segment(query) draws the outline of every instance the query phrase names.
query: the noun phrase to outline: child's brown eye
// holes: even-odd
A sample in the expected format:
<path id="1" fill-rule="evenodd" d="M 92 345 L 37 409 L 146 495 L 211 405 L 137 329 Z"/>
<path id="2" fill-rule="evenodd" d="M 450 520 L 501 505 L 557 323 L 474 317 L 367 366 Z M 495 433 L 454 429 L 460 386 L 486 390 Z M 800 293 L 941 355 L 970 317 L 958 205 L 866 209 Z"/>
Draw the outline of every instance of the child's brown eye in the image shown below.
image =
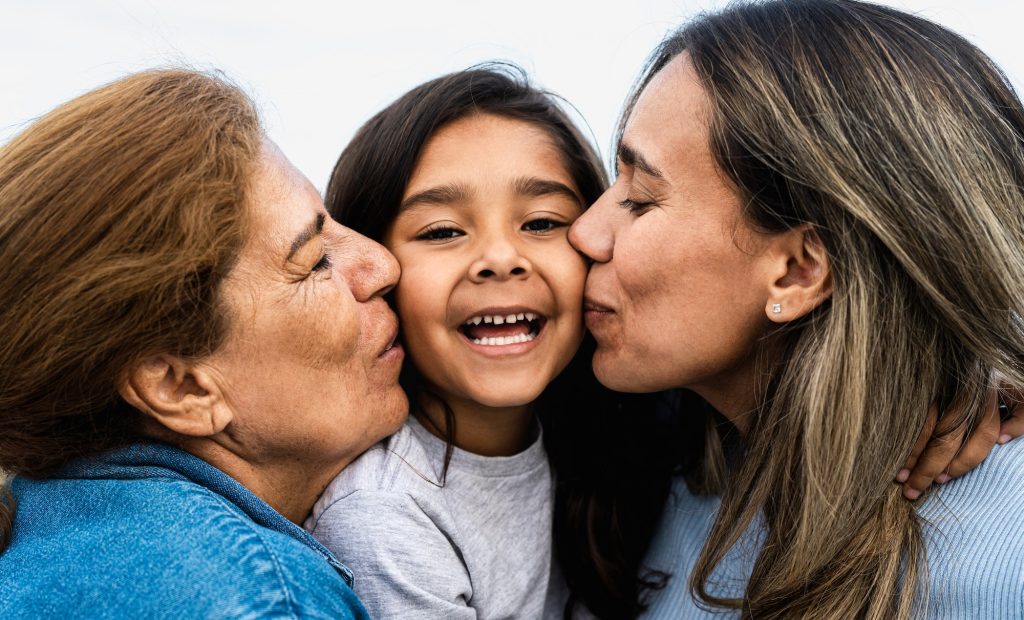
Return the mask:
<path id="1" fill-rule="evenodd" d="M 427 241 L 436 241 L 453 239 L 465 234 L 460 230 L 451 226 L 443 225 L 429 227 L 415 238 L 418 240 Z"/>
<path id="2" fill-rule="evenodd" d="M 559 227 L 565 226 L 565 224 L 548 218 L 538 218 L 525 223 L 522 228 L 527 231 L 534 232 L 547 232 Z"/>

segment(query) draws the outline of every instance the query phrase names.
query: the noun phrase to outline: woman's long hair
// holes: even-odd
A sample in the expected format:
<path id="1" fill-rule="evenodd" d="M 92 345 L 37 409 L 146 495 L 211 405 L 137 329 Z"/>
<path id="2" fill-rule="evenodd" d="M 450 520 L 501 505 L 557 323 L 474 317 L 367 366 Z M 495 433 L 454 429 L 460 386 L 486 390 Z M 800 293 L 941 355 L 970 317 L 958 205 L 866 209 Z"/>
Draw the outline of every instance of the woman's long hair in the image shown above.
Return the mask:
<path id="1" fill-rule="evenodd" d="M 146 356 L 161 352 L 198 357 L 214 351 L 225 333 L 227 317 L 219 310 L 217 291 L 243 244 L 250 180 L 263 136 L 255 108 L 242 92 L 219 77 L 186 70 L 159 70 L 134 74 L 76 98 L 42 117 L 0 149 L 0 384 L 0 469 L 14 475 L 44 477 L 72 459 L 100 453 L 138 439 L 140 414 L 120 399 L 117 388 L 125 372 Z M 0 552 L 6 545 L 13 522 L 13 504 L 5 493 L 0 496 Z"/>
<path id="2" fill-rule="evenodd" d="M 934 398 L 959 427 L 973 428 L 994 370 L 1020 384 L 1024 379 L 1024 112 L 1007 79 L 990 59 L 963 38 L 927 20 L 889 8 L 847 0 L 774 0 L 733 6 L 718 14 L 703 15 L 668 38 L 654 54 L 623 119 L 652 76 L 684 51 L 710 99 L 710 147 L 725 175 L 736 187 L 748 221 L 767 234 L 810 223 L 825 245 L 833 283 L 832 300 L 775 334 L 784 350 L 779 359 L 761 361 L 766 381 L 739 469 L 710 491 L 722 493 L 722 507 L 692 575 L 691 588 L 704 603 L 740 608 L 746 618 L 907 618 L 927 602 L 925 553 L 919 516 L 892 480 L 924 424 L 924 416 Z M 742 600 L 718 597 L 708 589 L 715 569 L 759 513 L 763 515 L 766 537 Z M 706 461 L 695 469 L 717 469 Z"/>
<path id="3" fill-rule="evenodd" d="M 555 537 L 556 555 L 575 598 L 600 617 L 618 618 L 635 616 L 640 610 L 641 593 L 653 582 L 636 576 L 669 487 L 671 466 L 667 464 L 677 452 L 668 433 L 654 430 L 661 423 L 654 413 L 653 399 L 614 394 L 597 382 L 590 367 L 594 344 L 589 335 L 568 368 L 543 393 L 537 405 L 543 422 L 545 444 L 556 475 Z M 425 143 L 442 127 L 462 118 L 485 113 L 526 122 L 544 130 L 553 141 L 587 208 L 606 188 L 606 176 L 597 154 L 553 95 L 531 85 L 522 69 L 508 63 L 489 63 L 433 79 L 410 90 L 365 123 L 339 157 L 327 188 L 325 203 L 332 216 L 345 225 L 380 242 L 398 213 L 405 190 Z M 430 394 L 416 368 L 407 363 L 400 379 L 413 404 Z M 450 454 L 454 433 L 450 410 L 445 428 Z M 639 457 L 650 451 L 665 457 L 655 460 Z"/>

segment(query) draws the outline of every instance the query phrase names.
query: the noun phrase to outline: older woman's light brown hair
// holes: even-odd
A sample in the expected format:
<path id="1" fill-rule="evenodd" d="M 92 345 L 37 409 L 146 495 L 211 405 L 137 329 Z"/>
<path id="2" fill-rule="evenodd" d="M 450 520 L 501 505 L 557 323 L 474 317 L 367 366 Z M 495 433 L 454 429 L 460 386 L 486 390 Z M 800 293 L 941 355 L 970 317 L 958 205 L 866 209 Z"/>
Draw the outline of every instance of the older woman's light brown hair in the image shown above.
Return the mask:
<path id="1" fill-rule="evenodd" d="M 244 241 L 249 184 L 263 134 L 254 105 L 240 90 L 218 77 L 187 70 L 157 70 L 135 74 L 78 97 L 45 115 L 0 149 L 0 428 L 0 471 L 31 477 L 44 476 L 75 458 L 101 453 L 139 438 L 141 414 L 122 401 L 116 388 L 126 371 L 145 356 L 162 353 L 198 358 L 215 350 L 225 333 L 227 317 L 220 310 L 217 292 Z M 6 545 L 14 512 L 9 499 L 0 503 L 0 552 Z"/>
<path id="2" fill-rule="evenodd" d="M 825 246 L 833 284 L 832 299 L 782 331 L 780 357 L 760 364 L 764 383 L 740 468 L 728 473 L 716 432 L 710 430 L 703 462 L 687 472 L 692 491 L 722 495 L 722 507 L 692 575 L 692 589 L 703 602 L 740 609 L 744 618 L 909 618 L 927 604 L 922 520 L 892 480 L 925 423 L 924 416 L 936 394 L 949 428 L 974 427 L 995 370 L 1021 384 L 1024 372 L 1024 109 L 1001 71 L 977 47 L 943 27 L 896 9 L 847 0 L 779 0 L 735 4 L 720 13 L 702 16 L 667 39 L 653 57 L 639 90 L 674 58 L 686 52 L 711 102 L 711 148 L 723 173 L 738 191 L 748 222 L 767 234 L 810 224 Z M 766 534 L 742 600 L 715 596 L 713 572 L 744 532 L 761 515 Z"/>

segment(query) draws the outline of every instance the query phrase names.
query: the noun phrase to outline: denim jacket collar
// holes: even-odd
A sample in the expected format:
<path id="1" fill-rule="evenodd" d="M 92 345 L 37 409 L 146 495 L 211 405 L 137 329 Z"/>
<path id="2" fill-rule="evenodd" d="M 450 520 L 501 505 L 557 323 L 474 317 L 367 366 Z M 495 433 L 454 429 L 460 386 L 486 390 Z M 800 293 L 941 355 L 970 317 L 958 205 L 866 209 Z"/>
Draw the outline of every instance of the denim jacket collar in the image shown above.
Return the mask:
<path id="1" fill-rule="evenodd" d="M 187 480 L 204 487 L 223 497 L 235 505 L 256 523 L 264 527 L 291 537 L 319 554 L 339 573 L 347 585 L 351 588 L 354 574 L 325 547 L 299 526 L 287 519 L 234 479 L 196 456 L 166 444 L 156 443 L 139 443 L 94 457 L 79 460 L 64 468 L 58 476 L 66 478 L 103 479 L 140 479 L 160 477 Z"/>

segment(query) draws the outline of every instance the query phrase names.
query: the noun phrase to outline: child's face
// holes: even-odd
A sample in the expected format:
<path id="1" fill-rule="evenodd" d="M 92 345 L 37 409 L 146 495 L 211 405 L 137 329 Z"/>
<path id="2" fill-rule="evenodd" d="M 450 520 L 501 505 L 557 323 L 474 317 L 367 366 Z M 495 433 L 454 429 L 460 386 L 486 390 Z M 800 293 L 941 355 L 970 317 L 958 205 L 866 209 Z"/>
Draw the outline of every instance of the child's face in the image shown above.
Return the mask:
<path id="1" fill-rule="evenodd" d="M 403 196 L 403 207 L 383 240 L 398 259 L 403 270 L 395 296 L 408 356 L 421 373 L 448 402 L 467 401 L 494 407 L 519 406 L 533 401 L 572 358 L 582 339 L 581 298 L 587 269 L 583 258 L 567 243 L 567 228 L 582 212 L 577 189 L 555 146 L 544 130 L 526 122 L 481 113 L 451 123 L 434 134 L 425 146 Z"/>

